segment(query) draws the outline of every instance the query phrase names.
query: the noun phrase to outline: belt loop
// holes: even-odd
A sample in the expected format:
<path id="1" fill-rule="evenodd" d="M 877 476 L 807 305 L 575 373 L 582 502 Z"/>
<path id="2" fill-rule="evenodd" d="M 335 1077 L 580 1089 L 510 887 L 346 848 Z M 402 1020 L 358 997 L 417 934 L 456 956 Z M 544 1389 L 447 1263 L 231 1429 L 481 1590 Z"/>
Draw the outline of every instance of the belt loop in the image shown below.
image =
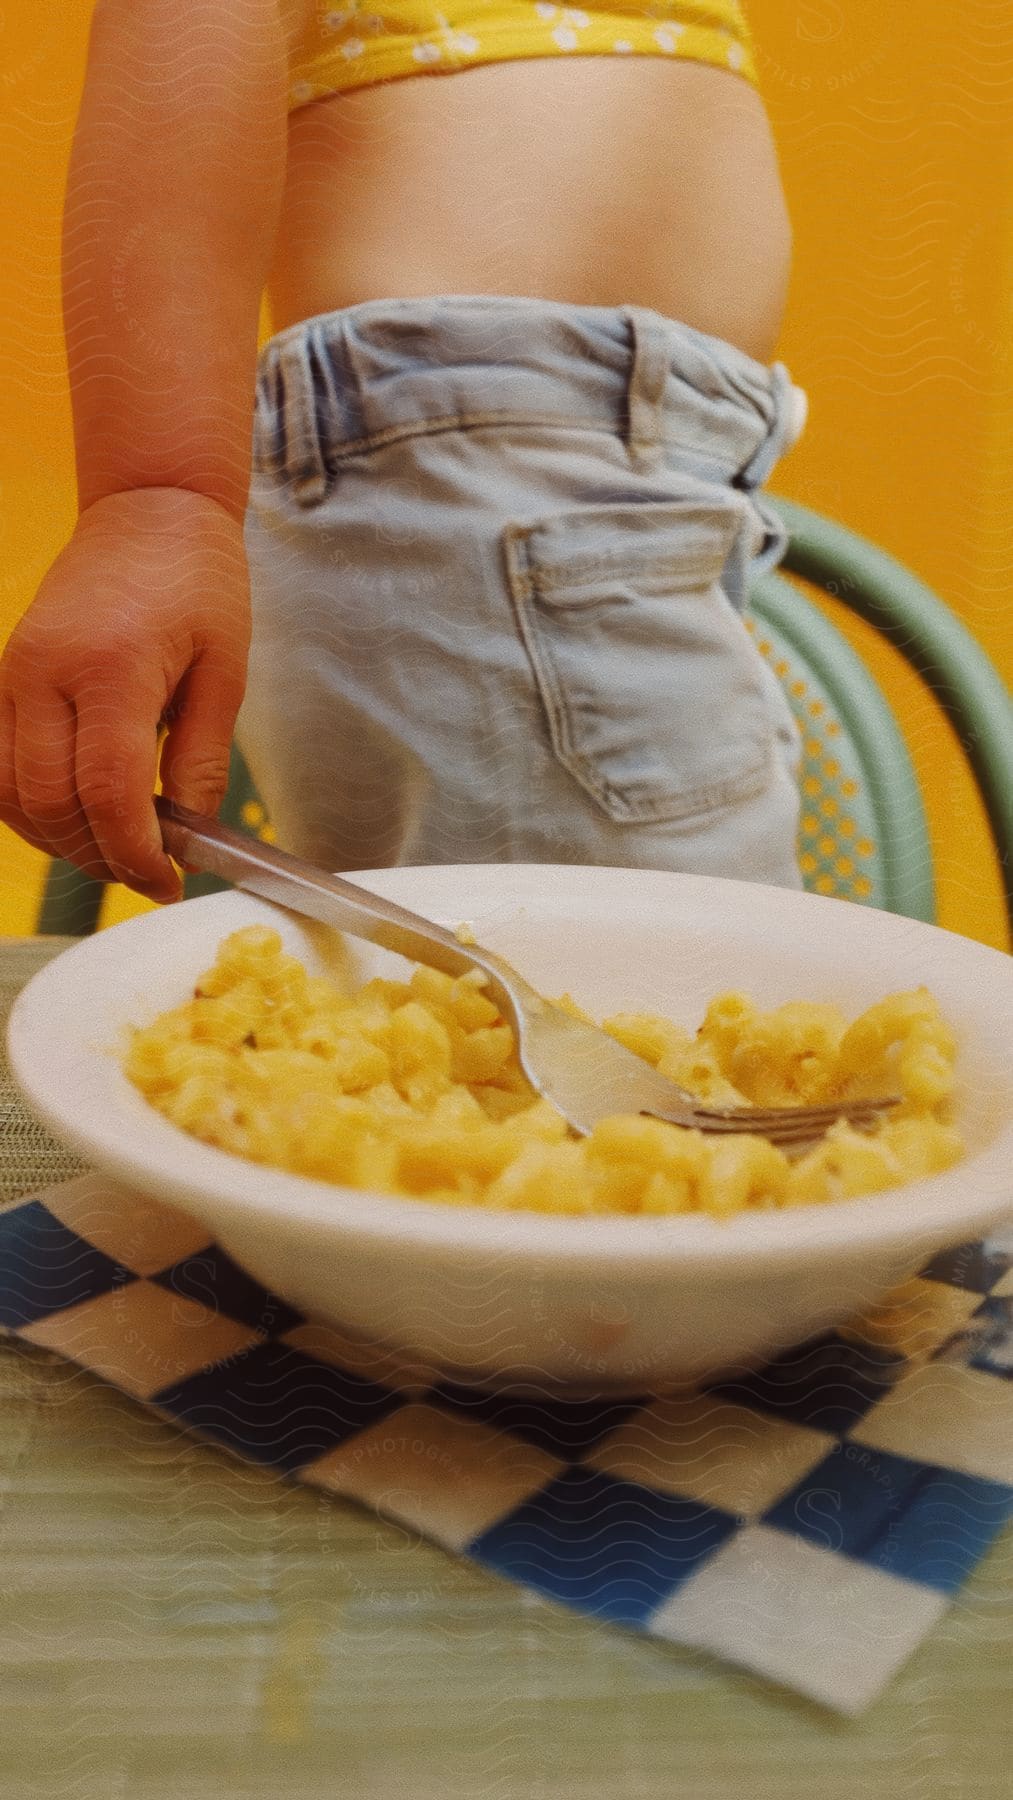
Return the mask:
<path id="1" fill-rule="evenodd" d="M 272 450 L 271 435 L 264 395 L 264 376 L 258 373 L 255 395 L 252 432 L 252 468 L 255 473 L 269 470 L 272 465 Z"/>
<path id="2" fill-rule="evenodd" d="M 268 346 L 258 357 L 253 426 L 253 466 L 256 471 L 278 476 L 284 472 L 284 436 L 280 402 L 283 386 L 277 356 L 272 347 Z"/>
<path id="3" fill-rule="evenodd" d="M 641 469 L 657 466 L 663 447 L 663 411 L 670 364 L 670 351 L 662 319 L 645 309 L 628 307 L 623 309 L 630 326 L 633 349 L 628 386 L 627 447 L 633 464 Z"/>
<path id="4" fill-rule="evenodd" d="M 795 387 L 783 363 L 775 363 L 770 367 L 771 389 L 771 420 L 767 431 L 754 453 L 736 477 L 735 485 L 748 491 L 761 487 L 782 455 L 794 445 L 804 428 L 807 412 L 807 402 L 804 390 Z"/>
<path id="5" fill-rule="evenodd" d="M 317 422 L 315 389 L 310 365 L 307 335 L 298 331 L 279 348 L 282 412 L 285 442 L 285 472 L 297 504 L 307 507 L 318 503 L 324 496 L 327 486 L 327 473 L 322 453 Z"/>

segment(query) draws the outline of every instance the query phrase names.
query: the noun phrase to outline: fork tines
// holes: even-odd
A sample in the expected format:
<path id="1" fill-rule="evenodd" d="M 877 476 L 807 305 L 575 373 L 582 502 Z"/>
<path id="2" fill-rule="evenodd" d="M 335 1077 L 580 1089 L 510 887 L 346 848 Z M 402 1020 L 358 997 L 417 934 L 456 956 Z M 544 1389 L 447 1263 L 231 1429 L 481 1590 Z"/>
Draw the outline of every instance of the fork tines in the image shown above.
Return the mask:
<path id="1" fill-rule="evenodd" d="M 693 1123 L 706 1134 L 739 1135 L 749 1133 L 764 1136 L 777 1145 L 796 1144 L 819 1137 L 840 1118 L 857 1127 L 873 1125 L 882 1112 L 898 1103 L 897 1095 L 881 1098 L 856 1100 L 809 1108 L 759 1108 L 693 1106 Z"/>

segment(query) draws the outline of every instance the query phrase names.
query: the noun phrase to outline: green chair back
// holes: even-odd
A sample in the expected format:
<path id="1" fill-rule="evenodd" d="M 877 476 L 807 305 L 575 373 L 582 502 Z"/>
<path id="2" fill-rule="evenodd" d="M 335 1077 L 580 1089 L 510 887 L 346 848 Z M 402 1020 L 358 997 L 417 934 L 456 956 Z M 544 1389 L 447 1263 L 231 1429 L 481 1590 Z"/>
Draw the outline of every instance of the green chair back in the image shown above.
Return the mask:
<path id="1" fill-rule="evenodd" d="M 800 728 L 803 754 L 798 855 L 804 883 L 810 891 L 840 896 L 930 922 L 935 916 L 929 832 L 917 779 L 905 743 L 882 692 L 846 639 L 812 605 L 800 604 L 799 592 L 780 578 L 768 575 L 753 588 L 751 629 L 762 654 L 773 665 Z"/>
<path id="2" fill-rule="evenodd" d="M 925 584 L 889 555 L 844 528 L 790 501 L 774 502 L 789 532 L 789 548 L 781 568 L 837 599 L 899 651 L 932 692 L 956 733 L 979 789 L 997 853 L 1010 928 L 1013 932 L 1013 701 L 1005 683 L 971 633 Z M 874 824 L 867 836 L 874 846 L 869 871 L 872 888 L 853 897 L 917 918 L 935 918 L 927 827 L 914 770 L 902 740 L 875 683 L 842 635 L 779 577 L 765 577 L 757 585 L 757 613 L 798 646 L 796 656 L 810 659 L 811 679 L 824 682 L 837 720 L 863 771 L 864 790 Z M 817 871 L 805 873 L 806 884 L 819 888 L 827 872 L 821 860 Z"/>

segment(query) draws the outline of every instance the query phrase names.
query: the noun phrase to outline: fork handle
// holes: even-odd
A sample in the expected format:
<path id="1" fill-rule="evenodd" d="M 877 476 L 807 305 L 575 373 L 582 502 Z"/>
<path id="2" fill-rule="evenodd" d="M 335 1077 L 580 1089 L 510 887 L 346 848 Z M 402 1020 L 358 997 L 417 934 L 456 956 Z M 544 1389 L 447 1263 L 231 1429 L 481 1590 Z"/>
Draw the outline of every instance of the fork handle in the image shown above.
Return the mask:
<path id="1" fill-rule="evenodd" d="M 521 996 L 541 1002 L 519 975 L 490 951 L 464 945 L 448 930 L 347 879 L 328 873 L 299 858 L 181 806 L 161 795 L 153 799 L 166 852 L 177 862 L 228 881 L 250 893 L 314 919 L 363 940 L 456 977 L 478 966 L 489 976 L 490 986 L 501 1006 L 514 1021 Z"/>

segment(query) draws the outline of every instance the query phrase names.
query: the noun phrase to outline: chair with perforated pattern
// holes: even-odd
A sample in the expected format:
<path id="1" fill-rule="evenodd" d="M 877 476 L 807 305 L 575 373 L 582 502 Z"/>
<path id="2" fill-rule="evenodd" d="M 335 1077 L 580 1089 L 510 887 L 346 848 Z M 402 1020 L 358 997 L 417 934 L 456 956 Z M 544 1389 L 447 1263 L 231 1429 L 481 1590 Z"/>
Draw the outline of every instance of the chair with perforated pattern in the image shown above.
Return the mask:
<path id="1" fill-rule="evenodd" d="M 889 641 L 923 679 L 953 726 L 978 785 L 997 852 L 1010 922 L 1013 928 L 1013 708 L 1007 688 L 980 645 L 938 597 L 901 564 L 846 529 L 789 501 L 774 502 L 790 533 L 782 574 L 762 577 L 753 588 L 751 629 L 782 683 L 802 731 L 803 755 L 799 860 L 806 887 L 931 922 L 936 916 L 930 840 L 923 801 L 914 767 L 886 696 L 842 633 L 783 576 L 788 573 L 835 598 Z"/>
<path id="2" fill-rule="evenodd" d="M 803 755 L 799 860 L 806 888 L 924 920 L 935 919 L 931 847 L 918 778 L 886 697 L 846 638 L 784 575 L 766 575 L 754 585 L 750 625 L 760 649 L 775 670 L 802 729 Z M 982 649 L 938 598 L 899 563 L 843 528 L 787 501 L 775 501 L 791 535 L 783 570 L 839 599 L 897 647 L 932 689 L 956 730 L 981 790 L 1003 874 L 1012 923 L 1011 852 L 1013 848 L 1013 715 L 1008 691 Z M 103 885 L 62 861 L 50 868 L 37 927 L 41 933 L 87 934 L 99 925 Z M 222 817 L 271 842 L 272 829 L 237 748 Z M 216 891 L 223 883 L 200 875 L 186 877 L 187 896 Z"/>

